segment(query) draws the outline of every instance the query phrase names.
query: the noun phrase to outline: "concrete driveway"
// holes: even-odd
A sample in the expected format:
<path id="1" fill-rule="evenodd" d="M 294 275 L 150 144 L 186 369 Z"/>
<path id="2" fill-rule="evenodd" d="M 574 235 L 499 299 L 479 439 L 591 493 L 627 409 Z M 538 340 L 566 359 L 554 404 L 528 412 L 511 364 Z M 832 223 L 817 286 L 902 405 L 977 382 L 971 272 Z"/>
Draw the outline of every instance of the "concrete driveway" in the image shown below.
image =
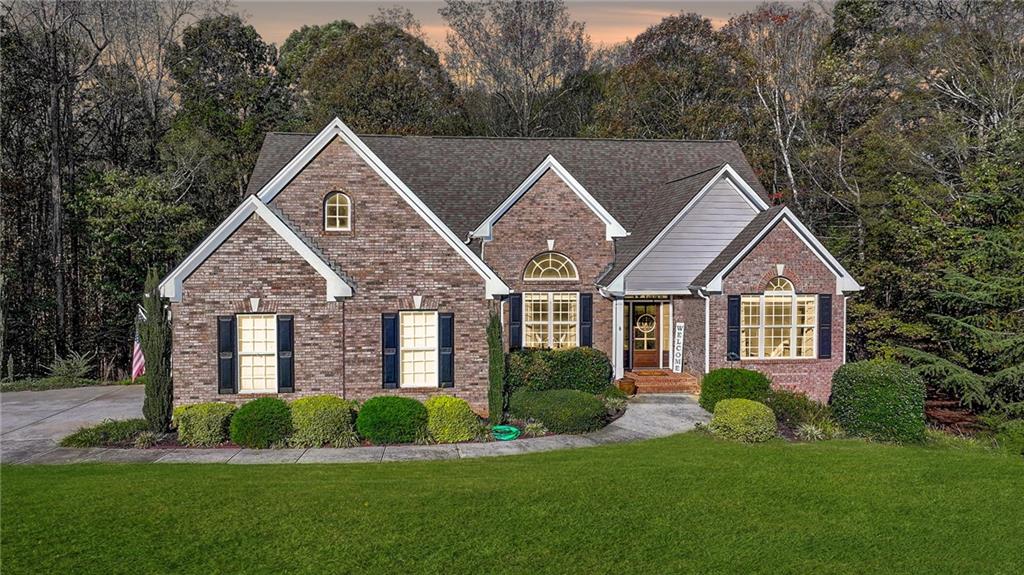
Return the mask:
<path id="1" fill-rule="evenodd" d="M 99 423 L 106 419 L 142 418 L 142 406 L 144 395 L 144 385 L 131 386 L 102 386 L 42 391 L 6 392 L 0 394 L 0 462 L 7 463 L 18 461 L 25 454 L 39 453 L 42 449 L 55 448 L 60 439 L 82 427 Z"/>

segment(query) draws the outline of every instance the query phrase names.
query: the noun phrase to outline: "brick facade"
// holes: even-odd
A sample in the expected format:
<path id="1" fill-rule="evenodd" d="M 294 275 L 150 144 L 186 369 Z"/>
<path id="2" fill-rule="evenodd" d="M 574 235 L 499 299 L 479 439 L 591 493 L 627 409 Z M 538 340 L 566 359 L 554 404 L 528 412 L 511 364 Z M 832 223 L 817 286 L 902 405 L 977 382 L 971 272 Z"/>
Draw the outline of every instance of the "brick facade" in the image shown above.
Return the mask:
<path id="1" fill-rule="evenodd" d="M 723 279 L 723 294 L 712 295 L 710 305 L 710 361 L 712 369 L 723 367 L 739 367 L 761 371 L 771 378 L 775 387 L 800 391 L 819 401 L 827 401 L 830 395 L 832 374 L 843 363 L 845 322 L 843 294 L 836 292 L 836 277 L 796 235 L 787 225 L 780 223 Z M 782 275 L 792 281 L 797 292 L 801 294 L 832 294 L 832 353 L 830 359 L 727 360 L 727 296 L 731 294 L 751 294 L 763 292 L 768 282 L 778 275 L 776 264 L 785 265 Z"/>
<path id="2" fill-rule="evenodd" d="M 325 303 L 324 281 L 261 220 L 257 226 L 247 223 L 184 282 L 183 301 L 173 306 L 175 346 L 174 354 L 175 404 L 212 400 L 245 401 L 253 396 L 218 395 L 216 377 L 216 317 L 246 309 L 249 297 L 261 297 L 261 307 L 296 316 L 295 331 L 296 390 L 286 398 L 328 392 L 359 400 L 382 394 L 402 394 L 422 399 L 438 392 L 461 396 L 482 412 L 486 407 L 487 389 L 486 326 L 491 302 L 485 299 L 485 280 L 345 143 L 336 138 L 283 189 L 269 205 L 276 208 L 355 282 L 355 295 L 337 303 Z M 422 296 L 421 308 L 455 313 L 455 385 L 453 389 L 383 389 L 381 371 L 381 314 L 414 308 L 414 296 Z M 326 194 L 338 189 L 352 199 L 352 231 L 328 232 L 323 229 L 323 201 Z"/>
<path id="3" fill-rule="evenodd" d="M 705 300 L 698 296 L 673 296 L 672 301 L 674 322 L 683 322 L 685 326 L 683 356 L 684 372 L 700 374 L 705 372 L 705 366 Z M 672 326 L 672 337 L 674 338 L 674 326 Z"/>
<path id="4" fill-rule="evenodd" d="M 593 294 L 593 347 L 610 354 L 612 347 L 612 301 L 601 296 L 594 282 L 614 258 L 614 243 L 606 239 L 604 223 L 583 202 L 555 172 L 549 170 L 493 225 L 492 239 L 484 242 L 482 250 L 483 259 L 505 282 L 514 292 L 535 291 L 570 291 Z M 578 268 L 579 282 L 551 282 L 523 281 L 523 275 L 528 263 L 537 255 L 548 251 L 554 251 L 569 257 Z M 506 326 L 508 324 L 508 305 L 504 308 Z M 554 240 L 553 250 L 548 249 L 548 240 Z"/>

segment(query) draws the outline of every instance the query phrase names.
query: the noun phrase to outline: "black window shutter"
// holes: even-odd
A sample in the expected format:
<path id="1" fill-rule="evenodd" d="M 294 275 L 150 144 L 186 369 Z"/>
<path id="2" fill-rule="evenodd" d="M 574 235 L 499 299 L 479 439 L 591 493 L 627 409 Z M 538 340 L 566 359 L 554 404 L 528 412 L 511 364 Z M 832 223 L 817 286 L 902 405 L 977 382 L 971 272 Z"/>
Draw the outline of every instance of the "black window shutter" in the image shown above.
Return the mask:
<path id="1" fill-rule="evenodd" d="M 280 314 L 277 318 L 278 369 L 278 393 L 294 393 L 294 325 L 293 316 Z"/>
<path id="2" fill-rule="evenodd" d="M 579 320 L 580 346 L 585 347 L 592 347 L 593 343 L 592 322 L 592 316 L 593 294 L 584 293 L 580 295 L 580 315 Z"/>
<path id="3" fill-rule="evenodd" d="M 384 388 L 399 388 L 398 355 L 398 313 L 384 313 L 382 317 L 382 383 Z"/>
<path id="4" fill-rule="evenodd" d="M 732 361 L 736 361 L 740 359 L 740 312 L 741 296 L 737 295 L 728 295 L 727 320 L 727 360 Z"/>
<path id="5" fill-rule="evenodd" d="M 236 359 L 236 321 L 234 316 L 218 316 L 217 320 L 218 328 L 218 394 L 232 394 L 237 393 L 237 381 L 235 373 Z"/>
<path id="6" fill-rule="evenodd" d="M 515 350 L 520 349 L 522 345 L 523 332 L 522 327 L 522 294 L 511 294 L 509 297 L 509 350 Z"/>
<path id="7" fill-rule="evenodd" d="M 449 388 L 454 387 L 454 313 L 439 313 L 439 387 L 444 388 Z"/>
<path id="8" fill-rule="evenodd" d="M 827 359 L 831 358 L 832 346 L 832 335 L 831 331 L 832 323 L 832 296 L 829 294 L 818 294 L 818 357 L 822 359 Z"/>

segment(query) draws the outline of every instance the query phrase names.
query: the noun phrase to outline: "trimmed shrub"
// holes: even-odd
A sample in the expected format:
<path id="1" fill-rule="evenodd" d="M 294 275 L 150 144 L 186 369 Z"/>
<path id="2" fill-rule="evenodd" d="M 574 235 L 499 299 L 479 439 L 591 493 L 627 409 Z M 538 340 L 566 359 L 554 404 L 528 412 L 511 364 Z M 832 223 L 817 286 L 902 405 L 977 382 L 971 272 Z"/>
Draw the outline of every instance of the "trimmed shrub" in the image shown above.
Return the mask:
<path id="1" fill-rule="evenodd" d="M 607 411 L 602 401 L 595 396 L 576 390 L 561 389 L 541 391 L 520 390 L 514 394 L 510 400 L 510 411 L 513 416 L 522 419 L 539 421 L 550 431 L 556 433 L 582 433 L 600 428 L 605 423 Z"/>
<path id="2" fill-rule="evenodd" d="M 138 435 L 148 429 L 148 423 L 143 419 L 114 420 L 108 419 L 97 425 L 81 428 L 72 434 L 63 438 L 59 444 L 63 447 L 103 447 L 126 446 L 132 445 Z"/>
<path id="3" fill-rule="evenodd" d="M 830 411 L 827 405 L 819 403 L 809 398 L 804 393 L 786 390 L 771 390 L 765 402 L 775 414 L 778 421 L 794 429 L 802 424 L 813 424 L 817 425 L 824 420 L 831 418 Z"/>
<path id="4" fill-rule="evenodd" d="M 366 401 L 360 410 L 356 422 L 357 430 L 361 436 L 376 444 L 412 443 L 426 435 L 428 416 L 427 408 L 415 399 L 397 396 L 377 396 Z"/>
<path id="5" fill-rule="evenodd" d="M 746 399 L 723 399 L 717 403 L 709 429 L 716 435 L 729 439 L 746 442 L 763 442 L 772 439 L 776 432 L 776 423 L 775 416 L 769 407 L 762 403 Z"/>
<path id="6" fill-rule="evenodd" d="M 455 443 L 469 441 L 478 437 L 481 433 L 483 426 L 479 418 L 472 410 L 465 400 L 455 397 L 444 395 L 439 395 L 427 399 L 424 404 L 428 414 L 427 426 L 430 436 L 438 443 Z"/>
<path id="7" fill-rule="evenodd" d="M 230 422 L 230 437 L 233 442 L 243 447 L 264 449 L 280 444 L 286 440 L 292 431 L 292 426 L 290 410 L 288 404 L 278 398 L 269 398 L 256 399 L 242 405 L 234 414 Z"/>
<path id="8" fill-rule="evenodd" d="M 189 446 L 206 447 L 218 445 L 227 441 L 229 436 L 229 427 L 231 419 L 236 409 L 235 405 L 222 402 L 210 402 L 176 407 L 173 411 L 172 423 L 177 427 L 179 443 Z"/>
<path id="9" fill-rule="evenodd" d="M 701 384 L 701 390 L 699 400 L 701 407 L 710 412 L 714 412 L 716 404 L 722 399 L 746 399 L 763 403 L 767 400 L 771 391 L 771 383 L 767 376 L 757 371 L 738 368 L 721 368 L 712 370 L 703 377 Z"/>
<path id="10" fill-rule="evenodd" d="M 506 393 L 510 395 L 521 389 L 542 389 L 552 378 L 551 368 L 545 358 L 549 350 L 527 349 L 510 352 L 507 359 L 506 384 Z"/>
<path id="11" fill-rule="evenodd" d="M 333 395 L 317 395 L 298 399 L 291 402 L 291 417 L 293 432 L 289 440 L 290 445 L 298 447 L 320 447 L 327 444 L 337 447 L 349 447 L 358 443 L 355 430 L 355 423 L 357 404 Z"/>
<path id="12" fill-rule="evenodd" d="M 850 434 L 883 441 L 916 442 L 924 439 L 925 427 L 924 405 L 925 387 L 921 378 L 906 366 L 891 361 L 871 360 L 842 365 L 833 375 L 832 398 L 832 412 L 837 422 Z"/>
<path id="13" fill-rule="evenodd" d="M 507 382 L 510 391 L 514 392 L 520 389 L 539 391 L 558 389 L 572 389 L 591 394 L 599 394 L 611 384 L 611 364 L 608 356 L 599 350 L 588 347 L 576 347 L 567 349 L 549 350 L 523 349 L 509 354 Z"/>

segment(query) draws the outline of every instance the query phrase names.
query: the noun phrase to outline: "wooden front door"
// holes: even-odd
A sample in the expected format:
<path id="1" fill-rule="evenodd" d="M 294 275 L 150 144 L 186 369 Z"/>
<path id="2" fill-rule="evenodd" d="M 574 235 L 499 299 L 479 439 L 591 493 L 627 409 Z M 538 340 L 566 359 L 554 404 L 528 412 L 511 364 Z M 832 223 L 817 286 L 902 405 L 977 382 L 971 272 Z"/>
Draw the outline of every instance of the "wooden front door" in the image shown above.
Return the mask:
<path id="1" fill-rule="evenodd" d="M 660 364 L 660 304 L 654 303 L 644 303 L 634 302 L 632 306 L 631 321 L 630 320 L 633 355 L 632 368 L 658 368 Z"/>

